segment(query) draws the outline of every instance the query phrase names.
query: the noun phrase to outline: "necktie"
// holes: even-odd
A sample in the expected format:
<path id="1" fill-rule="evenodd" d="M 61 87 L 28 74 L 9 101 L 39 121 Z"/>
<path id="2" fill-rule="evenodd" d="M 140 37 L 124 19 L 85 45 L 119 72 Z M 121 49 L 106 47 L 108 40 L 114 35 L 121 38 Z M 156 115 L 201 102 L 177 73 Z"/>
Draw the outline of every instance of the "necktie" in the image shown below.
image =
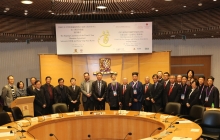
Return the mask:
<path id="1" fill-rule="evenodd" d="M 145 88 L 145 93 L 146 93 L 148 89 L 148 85 L 146 85 Z"/>
<path id="2" fill-rule="evenodd" d="M 75 91 L 75 86 L 73 86 L 73 91 Z"/>
<path id="3" fill-rule="evenodd" d="M 157 84 L 155 84 L 154 88 L 156 89 Z"/>
<path id="4" fill-rule="evenodd" d="M 123 95 L 125 91 L 126 89 L 126 87 L 127 86 L 123 85 Z"/>
<path id="5" fill-rule="evenodd" d="M 164 89 L 166 86 L 166 82 L 164 82 Z"/>
<path id="6" fill-rule="evenodd" d="M 172 91 L 173 85 L 173 84 L 170 85 L 169 94 L 167 95 L 170 95 Z"/>
<path id="7" fill-rule="evenodd" d="M 98 89 L 99 91 L 99 95 L 101 95 L 101 82 L 99 81 Z"/>

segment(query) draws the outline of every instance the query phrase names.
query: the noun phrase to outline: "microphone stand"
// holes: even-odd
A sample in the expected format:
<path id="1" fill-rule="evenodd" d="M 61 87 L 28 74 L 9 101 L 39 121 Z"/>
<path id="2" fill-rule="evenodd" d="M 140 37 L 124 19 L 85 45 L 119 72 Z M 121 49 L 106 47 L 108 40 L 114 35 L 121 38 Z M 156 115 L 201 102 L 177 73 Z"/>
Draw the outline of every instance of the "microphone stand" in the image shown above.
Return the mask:
<path id="1" fill-rule="evenodd" d="M 174 114 L 174 112 L 171 112 L 165 119 L 163 122 L 167 123 L 168 122 L 167 119 L 168 119 L 170 115 Z"/>
<path id="2" fill-rule="evenodd" d="M 158 112 L 162 110 L 162 108 L 158 108 L 160 109 L 155 113 L 153 117 L 149 117 L 152 118 L 156 119 L 156 114 L 157 116 Z"/>

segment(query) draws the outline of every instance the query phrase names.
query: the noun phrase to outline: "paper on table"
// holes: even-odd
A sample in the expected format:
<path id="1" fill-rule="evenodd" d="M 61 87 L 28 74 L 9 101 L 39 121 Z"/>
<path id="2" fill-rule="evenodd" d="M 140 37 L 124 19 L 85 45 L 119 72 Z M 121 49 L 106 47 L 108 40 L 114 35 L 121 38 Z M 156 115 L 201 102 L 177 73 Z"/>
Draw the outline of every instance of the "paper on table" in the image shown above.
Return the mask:
<path id="1" fill-rule="evenodd" d="M 172 140 L 192 140 L 192 138 L 182 137 L 173 137 Z"/>
<path id="2" fill-rule="evenodd" d="M 30 121 L 27 120 L 20 120 L 15 122 L 22 123 L 26 123 Z"/>
<path id="3" fill-rule="evenodd" d="M 66 115 L 75 115 L 74 111 L 73 113 L 66 113 Z"/>
<path id="4" fill-rule="evenodd" d="M 6 127 L 2 126 L 1 126 L 0 129 L 9 129 L 5 126 Z"/>
<path id="5" fill-rule="evenodd" d="M 156 114 L 151 112 L 146 112 L 146 115 L 151 115 Z"/>
<path id="6" fill-rule="evenodd" d="M 161 119 L 172 118 L 176 116 L 168 115 L 170 116 L 166 115 L 161 115 L 160 117 Z"/>
<path id="7" fill-rule="evenodd" d="M 6 132 L 1 132 L 0 135 L 0 137 L 3 137 L 14 136 L 14 133 Z"/>
<path id="8" fill-rule="evenodd" d="M 187 120 L 184 120 L 180 121 L 176 121 L 180 123 L 178 124 L 185 123 L 192 123 L 192 121 Z"/>
<path id="9" fill-rule="evenodd" d="M 54 118 L 59 117 L 59 114 L 51 114 L 51 117 Z"/>
<path id="10" fill-rule="evenodd" d="M 191 129 L 191 132 L 199 132 L 201 130 L 199 129 Z"/>
<path id="11" fill-rule="evenodd" d="M 140 139 L 143 140 L 153 140 L 153 138 L 149 137 L 148 138 Z"/>

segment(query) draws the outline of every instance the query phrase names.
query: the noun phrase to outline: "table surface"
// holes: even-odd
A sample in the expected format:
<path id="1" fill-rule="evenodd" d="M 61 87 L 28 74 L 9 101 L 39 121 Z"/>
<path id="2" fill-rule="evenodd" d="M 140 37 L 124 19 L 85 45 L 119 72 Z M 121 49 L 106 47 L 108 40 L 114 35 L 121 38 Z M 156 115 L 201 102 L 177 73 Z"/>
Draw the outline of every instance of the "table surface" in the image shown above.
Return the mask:
<path id="1" fill-rule="evenodd" d="M 120 139 L 124 139 L 124 137 L 129 131 L 133 134 L 125 139 L 134 140 L 141 139 L 145 139 L 150 136 L 153 131 L 159 127 L 163 130 L 156 130 L 152 137 L 153 138 L 157 138 L 170 140 L 176 137 L 183 140 L 186 138 L 192 138 L 192 140 L 198 139 L 202 135 L 202 130 L 200 126 L 195 123 L 182 118 L 179 118 L 175 116 L 164 114 L 154 113 L 148 112 L 126 111 L 114 111 L 107 110 L 103 111 L 84 111 L 65 113 L 54 114 L 50 115 L 37 117 L 33 118 L 28 118 L 31 122 L 31 127 L 26 125 L 30 125 L 30 123 L 26 120 L 21 121 L 22 125 L 26 126 L 22 128 L 35 136 L 37 140 L 55 140 L 55 137 L 49 137 L 49 133 L 51 132 L 57 136 L 59 140 L 67 139 L 90 139 L 87 134 L 91 134 L 91 139 L 95 140 L 96 139 L 115 139 L 113 140 Z M 3 132 L 8 132 L 9 134 L 10 130 L 15 131 L 14 128 L 7 129 L 2 127 L 7 126 L 17 127 L 15 128 L 21 129 L 14 121 L 10 123 L 0 127 L 0 140 L 4 139 L 12 140 L 16 137 L 21 136 L 21 132 L 17 132 L 14 136 L 8 136 L 2 137 L 1 134 L 4 135 Z M 31 140 L 34 138 L 26 132 L 22 133 L 27 137 L 22 140 Z M 174 122 L 173 127 L 169 127 L 172 122 Z M 164 122 L 165 118 L 168 122 Z M 179 124 L 175 124 L 175 122 L 179 122 Z M 103 133 L 96 133 L 101 131 Z M 68 133 L 68 137 L 67 134 L 64 133 Z M 71 133 L 75 133 L 71 135 Z"/>

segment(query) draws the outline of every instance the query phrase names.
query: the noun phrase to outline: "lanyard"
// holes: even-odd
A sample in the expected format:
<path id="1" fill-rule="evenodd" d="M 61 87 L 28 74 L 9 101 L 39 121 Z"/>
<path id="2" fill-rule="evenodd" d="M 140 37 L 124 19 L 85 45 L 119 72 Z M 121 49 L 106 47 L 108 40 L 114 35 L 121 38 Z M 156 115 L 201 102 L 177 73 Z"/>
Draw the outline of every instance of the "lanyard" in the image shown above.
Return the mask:
<path id="1" fill-rule="evenodd" d="M 112 91 L 115 91 L 117 90 L 117 84 L 116 82 L 115 90 L 114 89 L 112 84 L 111 83 Z"/>
<path id="2" fill-rule="evenodd" d="M 204 84 L 203 86 L 200 94 L 202 94 L 204 88 Z"/>
<path id="3" fill-rule="evenodd" d="M 208 90 L 208 86 L 206 89 L 206 97 L 210 97 L 209 96 L 214 86 L 212 86 L 212 87 L 208 94 L 207 95 Z"/>
<path id="4" fill-rule="evenodd" d="M 137 82 L 133 84 L 132 88 L 133 88 L 134 90 L 135 84 L 137 89 L 138 82 L 137 80 Z"/>

